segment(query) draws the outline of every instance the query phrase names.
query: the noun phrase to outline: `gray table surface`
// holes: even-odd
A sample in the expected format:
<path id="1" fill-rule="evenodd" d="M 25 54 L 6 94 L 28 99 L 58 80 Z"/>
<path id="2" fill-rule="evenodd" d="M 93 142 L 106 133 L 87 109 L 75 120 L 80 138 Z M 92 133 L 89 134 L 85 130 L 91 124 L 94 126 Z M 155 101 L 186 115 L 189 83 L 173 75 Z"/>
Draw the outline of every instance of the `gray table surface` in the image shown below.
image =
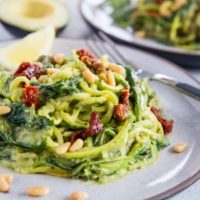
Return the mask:
<path id="1" fill-rule="evenodd" d="M 67 2 L 69 7 L 70 15 L 70 21 L 68 25 L 68 26 L 58 32 L 57 37 L 69 38 L 78 39 L 85 39 L 91 34 L 93 30 L 85 23 L 79 11 L 78 5 L 80 1 L 81 0 L 72 0 Z M 186 189 L 183 191 L 169 198 L 169 199 L 176 200 L 199 200 L 200 198 L 200 180 L 199 180 L 191 186 Z M 22 37 L 26 35 L 27 33 L 16 29 L 7 25 L 0 23 L 0 42 L 2 41 L 14 39 Z M 188 69 L 186 70 L 190 73 L 200 81 L 200 66 L 199 69 Z"/>

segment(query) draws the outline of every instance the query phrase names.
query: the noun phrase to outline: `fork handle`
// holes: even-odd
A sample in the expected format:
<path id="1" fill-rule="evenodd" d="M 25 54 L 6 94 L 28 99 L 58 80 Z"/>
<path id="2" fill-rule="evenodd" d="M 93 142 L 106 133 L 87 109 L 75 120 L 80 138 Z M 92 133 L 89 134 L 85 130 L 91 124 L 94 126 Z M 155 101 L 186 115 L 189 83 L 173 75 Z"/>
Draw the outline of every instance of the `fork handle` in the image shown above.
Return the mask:
<path id="1" fill-rule="evenodd" d="M 200 101 L 200 89 L 197 88 L 186 83 L 183 83 L 179 82 L 175 85 L 177 89 L 178 90 L 183 93 L 185 93 L 185 94 L 190 96 L 194 98 L 195 98 L 195 99 Z"/>
<path id="2" fill-rule="evenodd" d="M 182 93 L 187 95 L 199 101 L 200 101 L 200 88 L 198 88 L 186 83 L 180 82 L 168 76 L 161 74 L 155 74 L 155 75 L 150 78 L 150 79 L 158 81 L 166 85 L 168 85 L 176 89 Z"/>

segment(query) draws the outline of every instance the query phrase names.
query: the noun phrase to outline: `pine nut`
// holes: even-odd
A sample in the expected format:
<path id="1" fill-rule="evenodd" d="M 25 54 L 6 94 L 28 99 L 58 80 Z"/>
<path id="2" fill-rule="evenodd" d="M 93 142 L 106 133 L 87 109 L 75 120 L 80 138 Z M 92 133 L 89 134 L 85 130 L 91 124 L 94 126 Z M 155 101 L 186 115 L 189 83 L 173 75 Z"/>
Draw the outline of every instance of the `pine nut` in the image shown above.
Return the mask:
<path id="1" fill-rule="evenodd" d="M 88 198 L 88 193 L 84 192 L 73 192 L 70 196 L 70 200 L 87 200 Z"/>
<path id="2" fill-rule="evenodd" d="M 11 108 L 7 106 L 0 106 L 0 115 L 4 115 L 10 113 L 11 112 Z"/>
<path id="3" fill-rule="evenodd" d="M 36 197 L 47 195 L 49 192 L 49 188 L 45 186 L 34 186 L 32 187 L 31 187 L 26 190 L 26 194 L 30 196 L 38 196 Z"/>
<path id="4" fill-rule="evenodd" d="M 105 69 L 109 67 L 108 55 L 107 57 L 107 55 L 103 55 L 100 59 L 103 65 L 103 66 Z"/>
<path id="5" fill-rule="evenodd" d="M 174 4 L 173 2 L 173 8 L 172 6 L 173 11 L 175 11 L 179 9 L 186 4 L 187 4 L 187 0 L 175 0 Z"/>
<path id="6" fill-rule="evenodd" d="M 104 73 L 100 73 L 99 76 L 100 79 L 105 81 L 106 82 L 107 82 L 107 78 L 105 74 Z"/>
<path id="7" fill-rule="evenodd" d="M 160 15 L 164 17 L 168 17 L 172 14 L 171 9 L 173 7 L 173 3 L 169 1 L 164 1 L 160 6 L 159 11 Z"/>
<path id="8" fill-rule="evenodd" d="M 0 177 L 6 178 L 4 179 L 8 182 L 6 183 L 9 183 L 13 182 L 13 175 L 9 173 L 0 173 Z"/>
<path id="9" fill-rule="evenodd" d="M 82 74 L 85 79 L 88 83 L 94 83 L 95 81 L 95 77 L 93 73 L 88 69 L 84 69 L 82 72 Z"/>
<path id="10" fill-rule="evenodd" d="M 5 178 L 6 177 L 1 177 L 0 180 L 0 192 L 2 192 L 6 193 L 10 191 L 10 187 L 8 183 Z"/>
<path id="11" fill-rule="evenodd" d="M 69 142 L 67 142 L 57 147 L 55 150 L 57 154 L 63 154 L 68 151 L 68 150 L 71 145 L 71 143 Z"/>
<path id="12" fill-rule="evenodd" d="M 188 146 L 187 143 L 183 143 L 181 144 L 177 144 L 172 147 L 174 148 L 172 148 L 175 153 L 180 153 L 186 150 L 187 146 Z"/>
<path id="13" fill-rule="evenodd" d="M 140 38 L 144 38 L 146 34 L 144 31 L 136 31 L 135 34 L 136 37 Z"/>
<path id="14" fill-rule="evenodd" d="M 78 150 L 82 148 L 83 146 L 83 140 L 81 139 L 77 139 L 71 146 L 69 150 L 71 152 L 77 151 Z"/>
<path id="15" fill-rule="evenodd" d="M 38 78 L 38 82 L 42 83 L 43 81 L 44 83 L 45 78 L 46 80 L 47 75 L 42 75 Z"/>
<path id="16" fill-rule="evenodd" d="M 125 70 L 122 66 L 115 64 L 111 63 L 109 66 L 112 71 L 122 75 L 125 74 Z"/>
<path id="17" fill-rule="evenodd" d="M 53 56 L 54 61 L 58 64 L 62 64 L 63 63 L 65 58 L 64 55 L 65 54 L 57 54 Z"/>
<path id="18" fill-rule="evenodd" d="M 110 70 L 108 70 L 107 73 L 107 83 L 112 86 L 115 86 L 116 84 L 114 75 L 112 71 Z"/>
<path id="19" fill-rule="evenodd" d="M 56 68 L 47 68 L 47 74 L 49 75 L 53 74 L 58 71 Z"/>

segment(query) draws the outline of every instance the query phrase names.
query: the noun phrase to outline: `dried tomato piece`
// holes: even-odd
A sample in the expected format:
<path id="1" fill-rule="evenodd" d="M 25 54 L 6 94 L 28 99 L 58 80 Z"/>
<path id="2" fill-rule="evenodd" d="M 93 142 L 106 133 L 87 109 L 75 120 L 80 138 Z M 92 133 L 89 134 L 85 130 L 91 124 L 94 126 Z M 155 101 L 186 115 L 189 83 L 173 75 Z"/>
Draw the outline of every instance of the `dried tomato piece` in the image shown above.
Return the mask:
<path id="1" fill-rule="evenodd" d="M 94 73 L 98 74 L 99 73 L 103 71 L 104 70 L 104 66 L 103 66 L 102 62 L 97 59 L 96 58 L 94 54 L 93 56 L 93 53 L 88 50 L 81 49 L 76 52 L 79 57 L 80 60 L 84 63 L 90 68 L 94 70 Z"/>
<path id="2" fill-rule="evenodd" d="M 26 86 L 23 90 L 23 96 L 24 104 L 30 107 L 30 105 L 31 107 L 33 103 L 34 104 L 36 109 L 40 108 L 39 107 L 39 103 L 38 99 L 39 93 L 39 88 L 36 86 Z"/>
<path id="3" fill-rule="evenodd" d="M 73 143 L 76 139 L 80 138 L 85 139 L 88 137 L 96 135 L 100 132 L 102 131 L 103 127 L 103 125 L 100 120 L 97 112 L 92 112 L 90 118 L 89 124 L 89 128 L 85 130 L 82 130 L 74 132 L 71 138 L 71 142 Z"/>
<path id="4" fill-rule="evenodd" d="M 128 116 L 128 112 L 129 110 L 127 105 L 121 104 L 117 104 L 119 105 L 115 106 L 114 111 L 114 118 L 118 120 L 119 121 L 124 121 Z"/>
<path id="5" fill-rule="evenodd" d="M 83 56 L 87 56 L 87 57 L 95 59 L 95 57 L 93 53 L 91 51 L 83 49 L 80 49 L 76 51 L 76 53 L 79 57 L 80 60 Z"/>
<path id="6" fill-rule="evenodd" d="M 125 105 L 129 106 L 129 104 L 130 92 L 128 88 L 124 88 L 126 89 L 122 89 L 120 93 L 120 102 Z"/>
<path id="7" fill-rule="evenodd" d="M 97 112 L 92 112 L 90 119 L 89 125 L 90 123 L 90 125 L 86 132 L 83 134 L 83 137 L 86 137 L 95 135 L 101 131 L 103 127 L 103 125 L 100 120 Z"/>
<path id="8" fill-rule="evenodd" d="M 124 88 L 126 89 L 122 89 L 120 93 L 120 102 L 119 104 L 115 106 L 114 111 L 114 118 L 118 120 L 119 121 L 124 121 L 128 116 L 129 111 L 130 99 L 129 101 L 130 96 L 130 92 L 128 88 Z"/>
<path id="9" fill-rule="evenodd" d="M 89 67 L 92 67 L 93 65 L 94 59 L 89 57 L 90 56 L 84 56 L 79 59 Z"/>
<path id="10" fill-rule="evenodd" d="M 95 61 L 96 60 L 94 55 L 88 50 L 81 49 L 76 52 L 79 57 L 79 59 L 89 67 L 92 68 L 93 64 Z"/>
<path id="11" fill-rule="evenodd" d="M 82 134 L 86 131 L 85 130 L 82 130 L 78 131 L 73 132 L 73 134 L 72 134 L 70 142 L 73 143 L 74 143 L 74 140 L 75 142 L 78 138 L 82 138 Z"/>
<path id="12" fill-rule="evenodd" d="M 105 69 L 102 62 L 99 60 L 94 60 L 91 67 L 92 67 L 92 68 L 96 74 L 103 72 Z"/>
<path id="13" fill-rule="evenodd" d="M 39 78 L 42 74 L 43 75 L 47 74 L 47 72 L 46 68 L 44 68 L 35 63 L 25 62 L 23 62 L 19 67 L 17 71 L 14 74 L 14 76 L 25 76 L 29 79 L 31 79 L 33 77 Z"/>
<path id="14" fill-rule="evenodd" d="M 151 110 L 154 114 L 160 123 L 161 123 L 165 134 L 168 134 L 172 131 L 174 122 L 173 120 L 168 120 L 160 116 L 158 112 L 160 111 L 155 107 L 152 107 Z"/>
<path id="15" fill-rule="evenodd" d="M 160 16 L 159 12 L 152 10 L 147 10 L 148 15 L 151 17 L 155 18 L 160 17 Z"/>

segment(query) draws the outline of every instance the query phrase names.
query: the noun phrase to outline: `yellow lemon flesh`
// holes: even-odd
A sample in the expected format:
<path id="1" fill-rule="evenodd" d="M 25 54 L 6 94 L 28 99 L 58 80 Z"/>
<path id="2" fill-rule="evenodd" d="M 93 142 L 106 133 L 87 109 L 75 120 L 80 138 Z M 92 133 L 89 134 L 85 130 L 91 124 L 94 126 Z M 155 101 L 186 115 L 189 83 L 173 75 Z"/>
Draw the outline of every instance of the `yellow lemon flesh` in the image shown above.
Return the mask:
<path id="1" fill-rule="evenodd" d="M 0 49 L 0 66 L 12 72 L 14 72 L 22 61 L 35 61 L 40 55 L 49 54 L 52 48 L 55 36 L 55 30 L 53 26 L 49 26 L 36 32 L 35 32 L 28 35 L 22 39 L 10 44 L 9 46 Z"/>

